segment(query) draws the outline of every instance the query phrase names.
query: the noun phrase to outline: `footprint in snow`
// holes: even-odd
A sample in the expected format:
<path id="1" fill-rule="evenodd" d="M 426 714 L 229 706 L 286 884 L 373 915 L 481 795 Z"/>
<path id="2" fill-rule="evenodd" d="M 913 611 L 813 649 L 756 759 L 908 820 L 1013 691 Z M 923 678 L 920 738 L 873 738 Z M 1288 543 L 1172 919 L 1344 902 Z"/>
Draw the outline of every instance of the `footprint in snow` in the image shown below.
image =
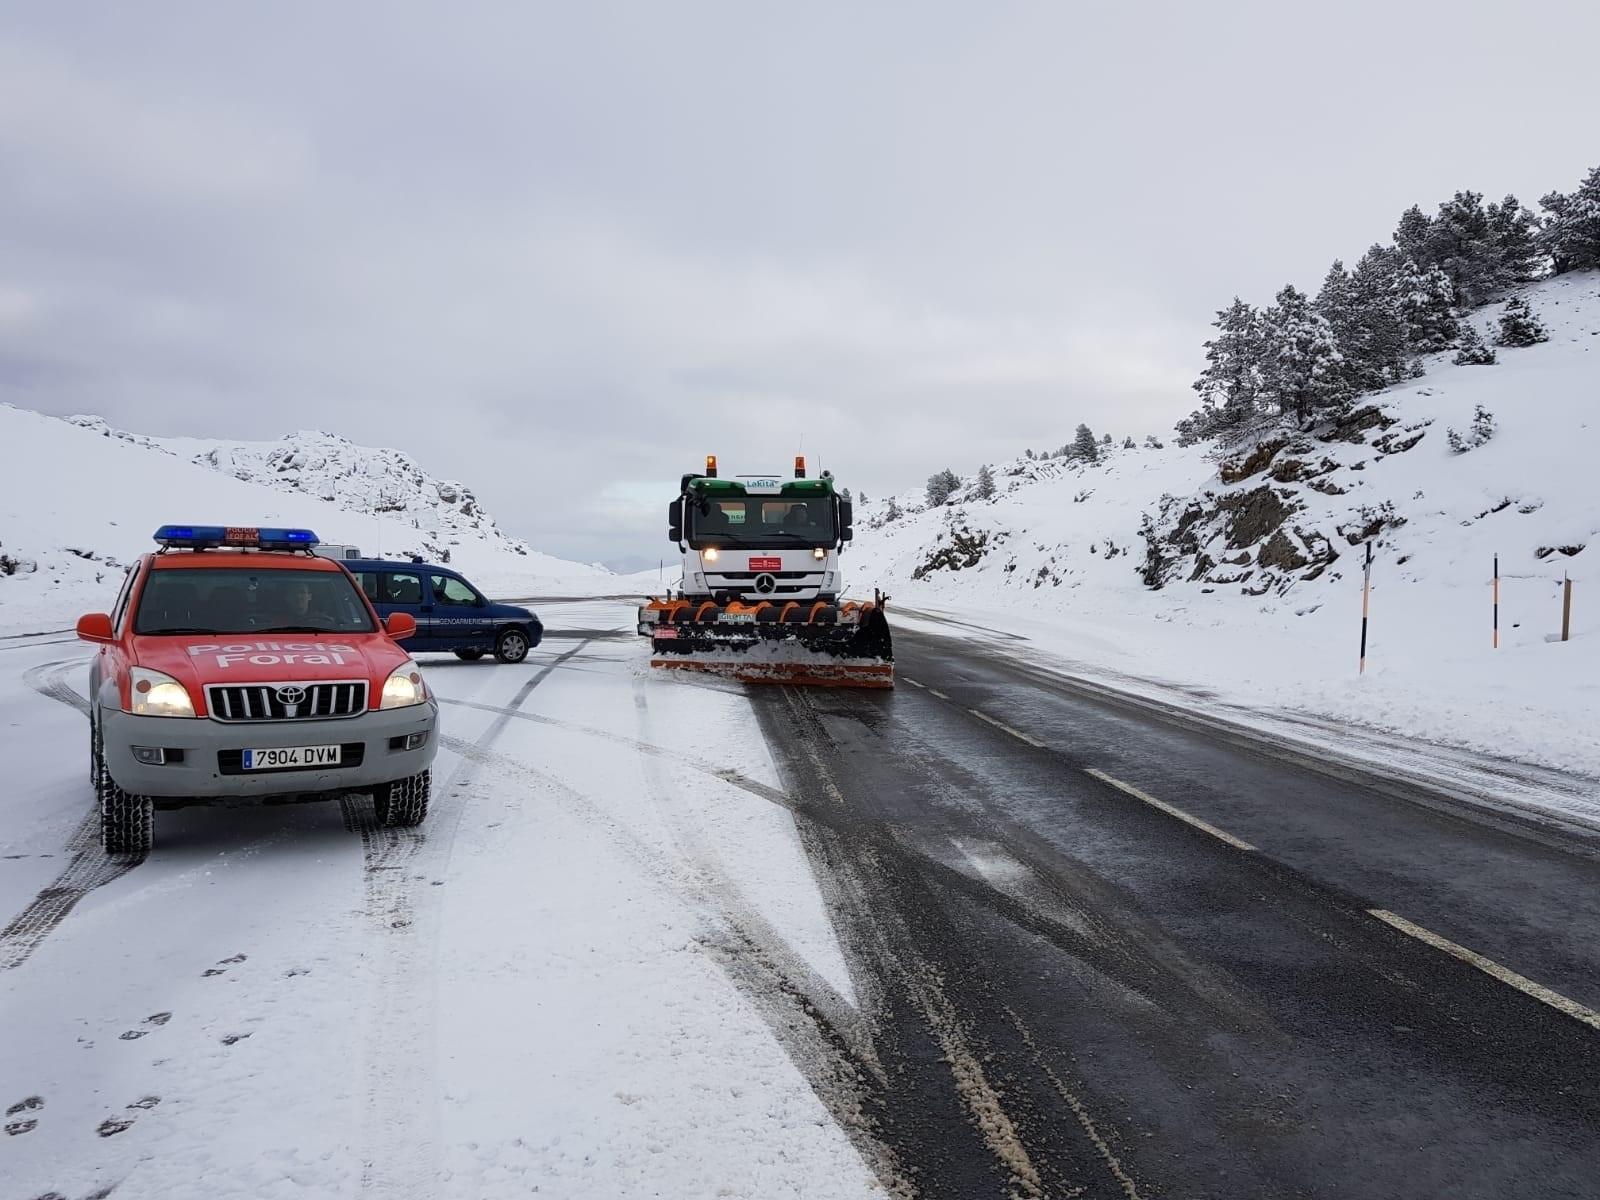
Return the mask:
<path id="1" fill-rule="evenodd" d="M 237 964 L 247 961 L 247 955 L 241 953 L 230 957 L 220 960 L 220 964 Z"/>
<path id="2" fill-rule="evenodd" d="M 145 1036 L 150 1030 L 128 1030 L 119 1035 L 119 1040 L 135 1040 Z"/>
<path id="3" fill-rule="evenodd" d="M 7 1121 L 4 1126 L 4 1132 L 9 1136 L 17 1136 L 31 1131 L 37 1126 L 38 1122 L 36 1118 Z"/>
<path id="4" fill-rule="evenodd" d="M 98 1135 L 103 1138 L 113 1136 L 130 1128 L 134 1123 L 133 1118 L 119 1118 L 113 1117 L 105 1119 L 97 1128 Z"/>
<path id="5" fill-rule="evenodd" d="M 152 1109 L 161 1103 L 161 1097 L 152 1095 L 147 1095 L 127 1105 L 127 1109 L 132 1109 L 147 1110 Z"/>
<path id="6" fill-rule="evenodd" d="M 161 1026 L 165 1025 L 172 1017 L 172 1012 L 159 1012 L 146 1018 L 145 1023 L 150 1025 Z"/>
<path id="7" fill-rule="evenodd" d="M 26 1098 L 12 1105 L 6 1109 L 6 1116 L 15 1116 L 24 1112 L 40 1110 L 45 1105 L 42 1097 L 35 1095 Z"/>
<path id="8" fill-rule="evenodd" d="M 225 968 L 209 968 L 202 972 L 202 977 L 209 977 L 221 975 L 225 973 Z"/>
<path id="9" fill-rule="evenodd" d="M 231 1046 L 252 1036 L 250 1032 L 239 1034 L 232 1034 L 224 1036 L 221 1041 L 224 1046 Z"/>

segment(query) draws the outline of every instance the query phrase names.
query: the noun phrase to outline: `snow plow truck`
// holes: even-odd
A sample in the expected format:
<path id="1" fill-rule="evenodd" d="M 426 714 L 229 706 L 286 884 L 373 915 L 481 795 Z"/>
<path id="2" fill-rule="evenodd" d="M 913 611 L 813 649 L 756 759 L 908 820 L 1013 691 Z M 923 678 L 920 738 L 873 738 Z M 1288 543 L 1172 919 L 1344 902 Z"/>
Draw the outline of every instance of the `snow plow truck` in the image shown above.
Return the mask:
<path id="1" fill-rule="evenodd" d="M 892 689 L 894 683 L 891 636 L 885 616 L 887 598 L 876 592 L 870 602 L 844 599 L 840 557 L 852 536 L 852 504 L 837 493 L 831 473 L 807 479 L 804 456 L 796 456 L 793 480 L 774 475 L 719 478 L 716 456 L 710 455 L 703 474 L 685 474 L 668 511 L 669 539 L 678 545 L 684 566 L 678 592 L 650 600 L 638 610 L 638 633 L 651 639 L 653 667 L 707 671 L 742 681 Z"/>

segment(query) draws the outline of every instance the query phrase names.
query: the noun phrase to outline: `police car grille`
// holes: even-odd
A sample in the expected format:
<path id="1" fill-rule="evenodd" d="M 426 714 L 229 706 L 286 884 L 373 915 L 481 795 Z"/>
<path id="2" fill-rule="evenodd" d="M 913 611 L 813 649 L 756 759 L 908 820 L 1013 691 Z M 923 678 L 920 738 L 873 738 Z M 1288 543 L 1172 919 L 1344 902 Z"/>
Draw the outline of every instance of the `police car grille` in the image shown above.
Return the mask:
<path id="1" fill-rule="evenodd" d="M 216 720 L 230 723 L 319 719 L 353 717 L 367 710 L 367 685 L 365 680 L 294 685 L 278 684 L 258 685 L 216 685 L 207 688 L 208 705 L 211 717 Z M 280 698 L 279 691 L 295 685 L 303 690 L 303 698 L 291 705 Z"/>

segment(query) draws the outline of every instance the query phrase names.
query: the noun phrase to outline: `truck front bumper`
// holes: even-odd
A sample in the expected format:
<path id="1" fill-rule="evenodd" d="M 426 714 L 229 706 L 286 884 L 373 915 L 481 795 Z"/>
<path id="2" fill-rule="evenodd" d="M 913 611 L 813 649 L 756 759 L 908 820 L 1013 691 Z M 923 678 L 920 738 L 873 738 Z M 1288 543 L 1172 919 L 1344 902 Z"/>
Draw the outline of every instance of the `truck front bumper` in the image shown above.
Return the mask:
<path id="1" fill-rule="evenodd" d="M 112 779 L 127 792 L 159 798 L 194 799 L 365 790 L 419 773 L 431 765 L 437 750 L 438 703 L 430 697 L 424 704 L 395 709 L 371 711 L 352 718 L 228 723 L 214 720 L 140 716 L 101 708 L 100 720 L 106 764 Z M 242 766 L 243 750 L 340 745 L 340 766 L 245 771 Z"/>

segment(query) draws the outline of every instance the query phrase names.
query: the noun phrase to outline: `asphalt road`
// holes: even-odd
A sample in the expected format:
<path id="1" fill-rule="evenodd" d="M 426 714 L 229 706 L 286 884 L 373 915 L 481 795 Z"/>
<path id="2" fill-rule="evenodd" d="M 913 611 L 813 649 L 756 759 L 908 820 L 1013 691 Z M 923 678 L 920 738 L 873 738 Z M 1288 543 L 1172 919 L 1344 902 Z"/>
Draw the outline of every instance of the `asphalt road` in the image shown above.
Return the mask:
<path id="1" fill-rule="evenodd" d="M 1600 1197 L 1600 857 L 1584 838 L 1495 821 L 1387 783 L 1331 776 L 1304 761 L 1083 692 L 997 647 L 901 631 L 894 693 L 749 688 L 866 1007 L 863 1030 L 834 1032 L 861 1083 L 834 1112 L 874 1154 L 891 1193 L 968 1200 L 984 1197 Z"/>

